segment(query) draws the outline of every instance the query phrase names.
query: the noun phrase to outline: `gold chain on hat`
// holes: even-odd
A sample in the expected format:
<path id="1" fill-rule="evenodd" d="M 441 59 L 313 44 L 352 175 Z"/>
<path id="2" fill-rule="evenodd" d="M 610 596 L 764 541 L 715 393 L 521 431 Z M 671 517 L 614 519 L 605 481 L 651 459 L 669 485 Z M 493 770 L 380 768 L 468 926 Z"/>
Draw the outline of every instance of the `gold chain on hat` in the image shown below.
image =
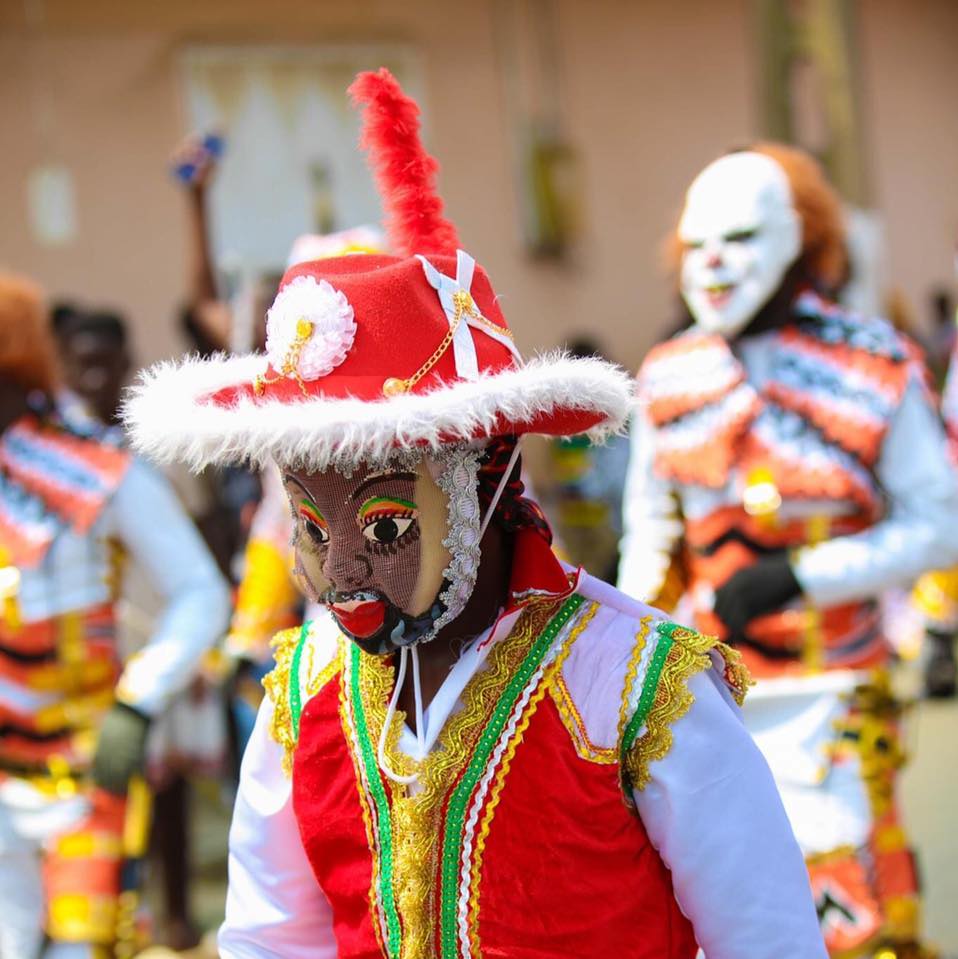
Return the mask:
<path id="1" fill-rule="evenodd" d="M 454 310 L 453 322 L 440 344 L 420 368 L 410 377 L 406 379 L 391 377 L 384 382 L 382 389 L 383 394 L 388 397 L 402 394 L 410 391 L 439 361 L 451 344 L 458 329 L 465 316 L 469 316 L 479 324 L 511 339 L 512 335 L 511 331 L 490 322 L 480 313 L 471 294 L 466 289 L 458 289 L 452 295 Z"/>
<path id="2" fill-rule="evenodd" d="M 314 323 L 302 316 L 296 323 L 296 334 L 285 355 L 277 376 L 271 376 L 267 374 L 257 374 L 253 382 L 255 395 L 262 395 L 266 386 L 279 382 L 285 378 L 293 377 L 304 396 L 308 395 L 306 386 L 298 371 L 298 365 L 300 354 L 313 333 Z"/>

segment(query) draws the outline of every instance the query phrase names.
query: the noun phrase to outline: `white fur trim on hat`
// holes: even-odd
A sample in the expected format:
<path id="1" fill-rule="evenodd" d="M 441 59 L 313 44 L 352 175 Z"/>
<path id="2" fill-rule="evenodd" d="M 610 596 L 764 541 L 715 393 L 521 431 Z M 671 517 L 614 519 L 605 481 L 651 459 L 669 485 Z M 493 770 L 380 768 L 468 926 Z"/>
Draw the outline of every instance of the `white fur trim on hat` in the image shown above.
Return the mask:
<path id="1" fill-rule="evenodd" d="M 123 415 L 136 450 L 160 462 L 182 461 L 197 471 L 208 465 L 247 461 L 261 466 L 271 459 L 285 466 L 321 470 L 330 465 L 382 458 L 395 449 L 438 448 L 441 444 L 495 435 L 500 416 L 513 423 L 530 423 L 537 417 L 561 410 L 596 413 L 604 418 L 587 434 L 598 441 L 622 428 L 631 403 L 632 380 L 624 370 L 597 358 L 576 358 L 557 352 L 536 357 L 521 367 L 484 375 L 475 381 L 458 381 L 423 395 L 405 394 L 375 402 L 317 397 L 294 402 L 240 400 L 232 407 L 215 406 L 199 399 L 227 386 L 251 382 L 265 368 L 263 356 L 196 358 L 158 364 L 141 375 L 140 382 L 128 391 Z"/>

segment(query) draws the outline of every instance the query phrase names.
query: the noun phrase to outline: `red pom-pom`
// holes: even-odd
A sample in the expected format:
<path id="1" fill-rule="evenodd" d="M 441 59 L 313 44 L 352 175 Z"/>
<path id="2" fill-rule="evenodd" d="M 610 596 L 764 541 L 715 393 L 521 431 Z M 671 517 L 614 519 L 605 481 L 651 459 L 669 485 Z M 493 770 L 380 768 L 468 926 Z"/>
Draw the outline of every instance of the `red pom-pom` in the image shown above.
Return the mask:
<path id="1" fill-rule="evenodd" d="M 419 105 L 406 95 L 393 75 L 384 67 L 378 71 L 360 73 L 350 87 L 349 92 L 355 104 L 364 108 L 361 146 L 369 152 L 370 162 L 385 209 L 385 225 L 390 244 L 396 254 L 409 255 L 417 253 L 453 253 L 460 247 L 456 227 L 443 216 L 443 202 L 436 191 L 435 182 L 439 164 L 425 150 L 420 139 Z"/>

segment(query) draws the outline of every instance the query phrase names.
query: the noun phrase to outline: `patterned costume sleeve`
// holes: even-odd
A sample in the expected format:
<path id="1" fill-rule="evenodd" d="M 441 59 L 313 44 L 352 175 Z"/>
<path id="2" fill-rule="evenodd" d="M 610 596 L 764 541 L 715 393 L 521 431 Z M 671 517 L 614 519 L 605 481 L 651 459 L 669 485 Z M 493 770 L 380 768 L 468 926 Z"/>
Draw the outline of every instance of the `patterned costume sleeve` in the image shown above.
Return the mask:
<path id="1" fill-rule="evenodd" d="M 661 622 L 639 639 L 626 681 L 620 726 L 620 748 L 623 768 L 634 790 L 642 791 L 650 780 L 649 764 L 668 755 L 673 743 L 672 726 L 688 712 L 695 700 L 688 688 L 690 678 L 715 666 L 720 667 L 726 684 L 737 704 L 742 705 L 751 680 L 738 652 L 710 637 L 670 622 Z"/>
<path id="2" fill-rule="evenodd" d="M 907 584 L 928 569 L 951 567 L 958 562 L 958 541 L 953 532 L 958 526 L 958 476 L 948 455 L 943 426 L 917 374 L 908 386 L 884 440 L 876 470 L 889 504 L 884 520 L 859 533 L 835 538 L 800 551 L 793 569 L 806 594 L 817 604 L 831 605 L 874 596 L 893 586 Z"/>
<path id="3" fill-rule="evenodd" d="M 661 623 L 647 634 L 643 649 L 637 652 L 626 689 L 624 768 L 633 785 L 631 795 L 651 841 L 670 870 L 675 895 L 708 959 L 826 959 L 803 856 L 794 838 L 769 769 L 743 725 L 736 703 L 743 699 L 749 680 L 735 653 L 712 639 L 670 623 Z"/>

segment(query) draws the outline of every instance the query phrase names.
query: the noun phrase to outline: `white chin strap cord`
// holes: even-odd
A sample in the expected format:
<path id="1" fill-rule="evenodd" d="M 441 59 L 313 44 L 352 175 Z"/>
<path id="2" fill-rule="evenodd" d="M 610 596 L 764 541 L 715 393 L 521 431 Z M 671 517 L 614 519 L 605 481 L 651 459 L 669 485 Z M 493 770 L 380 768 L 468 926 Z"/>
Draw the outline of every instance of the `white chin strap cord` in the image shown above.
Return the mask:
<path id="1" fill-rule="evenodd" d="M 408 658 L 412 658 L 417 748 L 417 763 L 425 759 L 426 751 L 418 643 L 411 646 L 402 646 L 399 651 L 399 668 L 378 743 L 377 756 L 378 765 L 387 778 L 398 784 L 409 785 L 418 781 L 418 773 L 403 776 L 394 771 L 389 764 L 386 757 L 387 739 L 397 710 L 398 700 L 405 682 Z M 485 533 L 508 483 L 519 457 L 520 446 L 518 438 L 516 444 L 480 526 L 479 535 L 480 542 Z"/>

